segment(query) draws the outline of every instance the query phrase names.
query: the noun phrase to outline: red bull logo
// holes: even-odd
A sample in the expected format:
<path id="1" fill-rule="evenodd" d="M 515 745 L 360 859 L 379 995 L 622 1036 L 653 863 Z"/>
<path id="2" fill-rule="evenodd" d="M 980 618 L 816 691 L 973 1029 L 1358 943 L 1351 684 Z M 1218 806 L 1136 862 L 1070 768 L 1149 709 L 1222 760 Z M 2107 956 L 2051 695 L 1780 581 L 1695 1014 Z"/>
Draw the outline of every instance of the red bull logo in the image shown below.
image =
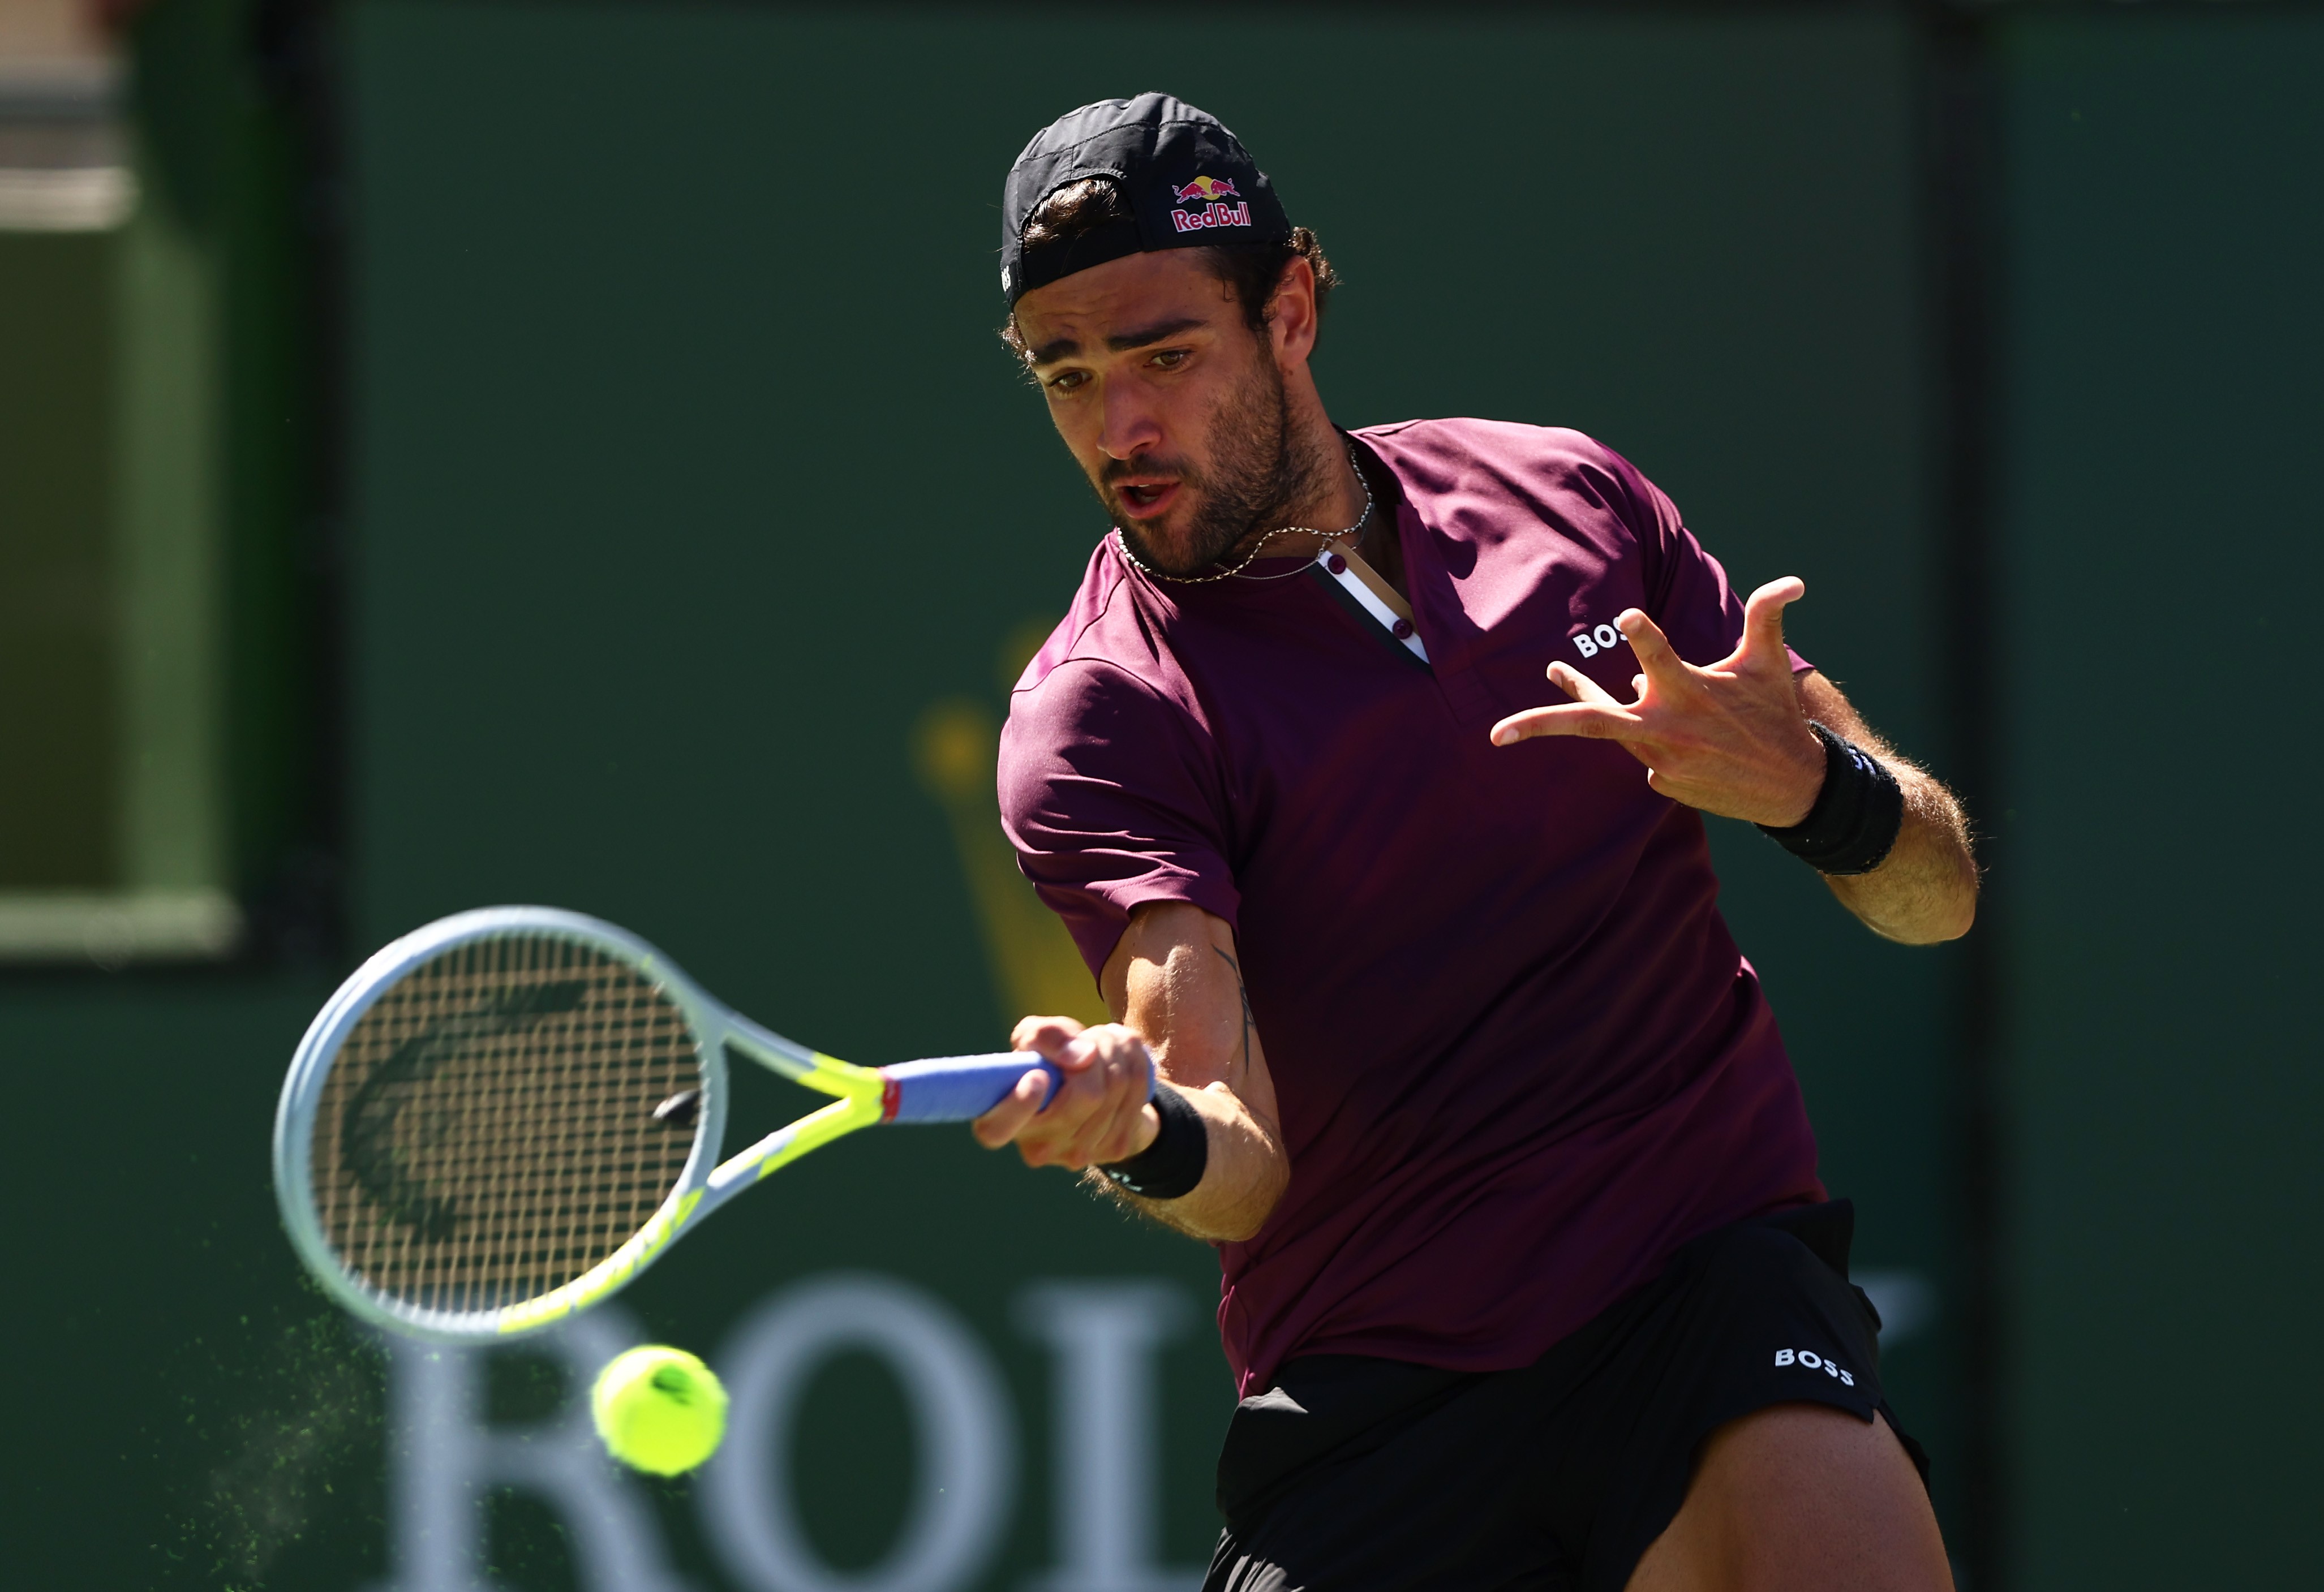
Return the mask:
<path id="1" fill-rule="evenodd" d="M 1199 175 L 1183 188 L 1174 189 L 1174 203 L 1182 206 L 1195 200 L 1206 202 L 1230 197 L 1240 198 L 1239 191 L 1231 179 Z"/>
<path id="2" fill-rule="evenodd" d="M 1251 225 L 1249 203 L 1227 203 L 1229 199 L 1241 199 L 1233 180 L 1198 174 L 1187 185 L 1171 189 L 1174 203 L 1173 220 L 1175 229 L 1180 233 L 1220 227 Z M 1204 208 L 1190 212 L 1183 207 L 1199 203 Z"/>

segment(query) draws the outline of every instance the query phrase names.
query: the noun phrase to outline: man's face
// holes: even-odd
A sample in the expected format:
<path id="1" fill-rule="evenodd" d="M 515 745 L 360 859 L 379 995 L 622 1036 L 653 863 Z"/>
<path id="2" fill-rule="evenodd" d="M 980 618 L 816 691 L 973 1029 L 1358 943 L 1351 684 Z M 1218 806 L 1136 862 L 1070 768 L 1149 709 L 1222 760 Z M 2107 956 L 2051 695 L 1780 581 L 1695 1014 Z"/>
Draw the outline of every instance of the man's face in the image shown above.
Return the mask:
<path id="1" fill-rule="evenodd" d="M 1016 308 L 1016 325 L 1057 429 L 1140 560 L 1168 574 L 1200 574 L 1310 493 L 1321 471 L 1292 437 L 1276 346 L 1254 336 L 1230 290 L 1191 249 L 1133 254 L 1069 276 L 1026 295 Z"/>

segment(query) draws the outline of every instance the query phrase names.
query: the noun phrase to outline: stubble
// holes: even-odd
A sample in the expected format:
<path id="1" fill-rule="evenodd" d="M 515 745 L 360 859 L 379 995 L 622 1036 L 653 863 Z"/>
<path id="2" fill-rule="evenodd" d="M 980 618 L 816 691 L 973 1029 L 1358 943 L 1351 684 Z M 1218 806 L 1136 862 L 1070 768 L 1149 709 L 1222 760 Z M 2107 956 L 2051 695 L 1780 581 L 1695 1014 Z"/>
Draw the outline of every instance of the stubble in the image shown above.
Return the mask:
<path id="1" fill-rule="evenodd" d="M 1140 563 L 1165 575 L 1196 576 L 1224 562 L 1268 530 L 1282 526 L 1293 505 L 1318 499 L 1328 479 L 1328 456 L 1294 434 L 1282 373 L 1262 354 L 1249 379 L 1239 385 L 1213 411 L 1204 428 L 1208 467 L 1199 472 L 1184 461 L 1173 465 L 1194 508 L 1169 552 L 1155 546 L 1122 516 L 1115 520 L 1125 544 Z M 1110 463 L 1097 490 L 1111 514 L 1116 508 L 1108 490 L 1111 480 L 1155 466 L 1150 459 Z"/>

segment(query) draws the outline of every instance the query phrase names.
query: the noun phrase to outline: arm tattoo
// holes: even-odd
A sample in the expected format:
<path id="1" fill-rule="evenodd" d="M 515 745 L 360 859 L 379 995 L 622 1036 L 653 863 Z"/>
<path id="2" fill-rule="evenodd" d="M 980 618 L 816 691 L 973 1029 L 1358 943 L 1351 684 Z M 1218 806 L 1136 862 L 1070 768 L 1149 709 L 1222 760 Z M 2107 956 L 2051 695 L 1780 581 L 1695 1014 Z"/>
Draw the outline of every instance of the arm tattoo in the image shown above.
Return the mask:
<path id="1" fill-rule="evenodd" d="M 1250 1042 L 1254 1021 L 1252 1010 L 1237 961 L 1231 956 L 1213 945 L 1213 950 L 1235 973 L 1243 1017 L 1241 1049 L 1242 1075 L 1248 1077 L 1250 1059 Z"/>

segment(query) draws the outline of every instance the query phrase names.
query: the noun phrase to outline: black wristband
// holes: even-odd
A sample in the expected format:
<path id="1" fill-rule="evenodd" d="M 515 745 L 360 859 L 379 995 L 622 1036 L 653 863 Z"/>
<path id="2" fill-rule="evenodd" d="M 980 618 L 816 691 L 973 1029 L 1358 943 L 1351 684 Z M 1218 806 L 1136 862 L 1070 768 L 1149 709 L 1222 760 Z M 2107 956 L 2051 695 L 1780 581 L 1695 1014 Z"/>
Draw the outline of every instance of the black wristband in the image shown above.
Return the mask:
<path id="1" fill-rule="evenodd" d="M 1858 875 L 1876 870 L 1891 851 L 1903 825 L 1903 795 L 1894 774 L 1878 759 L 1820 722 L 1810 720 L 1809 727 L 1824 745 L 1827 769 L 1822 787 L 1806 819 L 1789 828 L 1757 827 L 1787 851 L 1827 875 Z"/>
<path id="2" fill-rule="evenodd" d="M 1174 1200 L 1191 1192 L 1200 1183 L 1208 1162 L 1208 1135 L 1204 1118 L 1176 1089 L 1167 1083 L 1157 1083 L 1152 1102 L 1159 1118 L 1159 1132 L 1150 1146 L 1126 1161 L 1100 1164 L 1098 1170 L 1128 1192 L 1152 1200 Z"/>

